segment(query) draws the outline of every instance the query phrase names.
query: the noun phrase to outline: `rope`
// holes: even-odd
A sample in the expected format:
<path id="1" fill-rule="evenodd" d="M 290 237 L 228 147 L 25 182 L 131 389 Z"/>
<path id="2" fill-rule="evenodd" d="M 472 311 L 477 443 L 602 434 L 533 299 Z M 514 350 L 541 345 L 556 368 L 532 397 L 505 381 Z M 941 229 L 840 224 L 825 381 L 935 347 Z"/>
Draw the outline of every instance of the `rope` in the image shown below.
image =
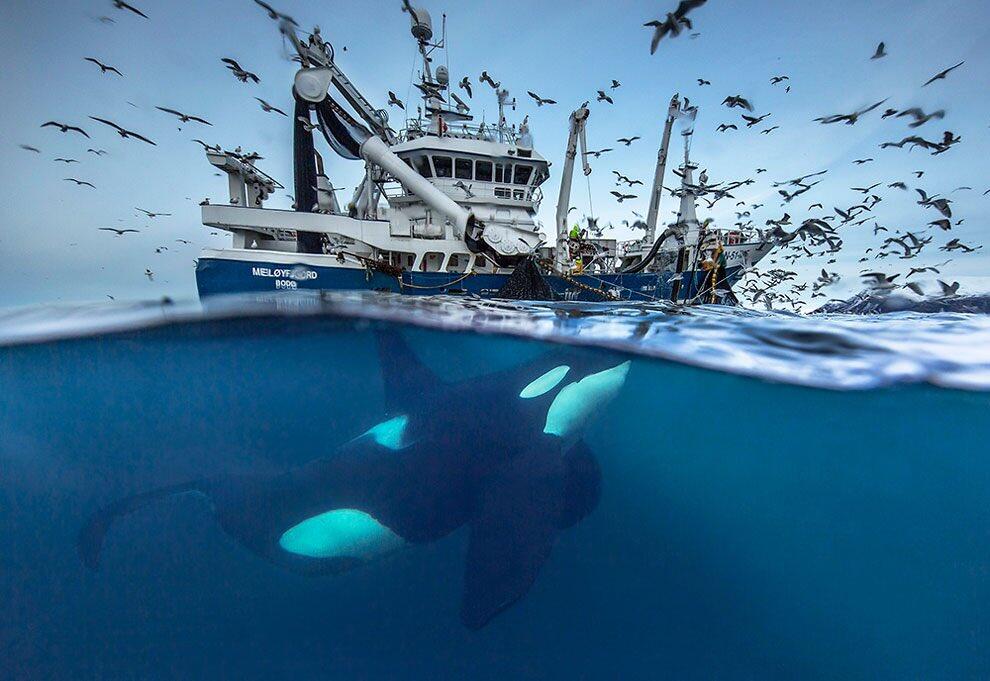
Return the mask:
<path id="1" fill-rule="evenodd" d="M 592 197 L 592 192 L 590 182 L 590 175 L 586 175 L 586 180 L 588 192 L 589 204 L 589 210 L 590 216 L 593 221 L 595 220 L 595 215 Z"/>
<path id="2" fill-rule="evenodd" d="M 615 300 L 607 291 L 600 289 L 596 289 L 583 283 L 578 281 L 566 273 L 561 272 L 557 274 L 569 283 L 584 291 L 601 296 L 603 300 Z"/>
<path id="3" fill-rule="evenodd" d="M 714 280 L 710 290 L 711 294 L 711 303 L 715 303 L 715 292 L 718 286 L 729 279 L 728 268 L 724 268 L 726 272 L 725 276 L 717 281 Z M 699 292 L 685 303 L 687 306 L 692 304 L 707 291 L 703 290 Z M 735 297 L 735 293 L 730 291 L 734 297 Z"/>
<path id="4" fill-rule="evenodd" d="M 540 259 L 538 262 L 548 274 L 560 276 L 564 280 L 578 288 L 587 292 L 601 296 L 605 300 L 613 301 L 617 299 L 606 290 L 601 288 L 596 289 L 575 279 L 566 272 L 554 270 L 552 261 L 545 259 Z M 598 282 L 603 286 L 610 286 L 630 292 L 630 296 L 637 295 L 655 302 L 662 300 L 650 295 L 629 288 L 617 283 L 607 281 L 587 273 L 583 273 L 579 276 L 583 276 Z"/>
<path id="5" fill-rule="evenodd" d="M 476 273 L 472 270 L 463 275 L 455 280 L 438 285 L 428 286 L 417 285 L 409 283 L 405 283 L 400 276 L 399 279 L 400 288 L 410 288 L 420 290 L 433 290 L 445 288 L 456 285 Z"/>

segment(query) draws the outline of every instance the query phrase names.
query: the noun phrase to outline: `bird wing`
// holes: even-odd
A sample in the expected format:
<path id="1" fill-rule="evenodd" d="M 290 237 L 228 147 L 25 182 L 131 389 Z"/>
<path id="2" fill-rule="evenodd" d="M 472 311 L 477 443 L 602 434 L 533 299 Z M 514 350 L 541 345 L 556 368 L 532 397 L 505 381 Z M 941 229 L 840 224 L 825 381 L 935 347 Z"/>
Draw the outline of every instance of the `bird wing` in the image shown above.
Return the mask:
<path id="1" fill-rule="evenodd" d="M 266 3 L 261 0 L 254 0 L 255 3 L 266 10 L 271 16 L 278 16 L 279 13 L 270 5 Z"/>
<path id="2" fill-rule="evenodd" d="M 238 63 L 234 60 L 230 58 L 222 58 L 221 61 L 228 65 L 229 68 L 235 69 L 239 71 L 243 70 Z"/>
<path id="3" fill-rule="evenodd" d="M 114 128 L 119 131 L 126 132 L 122 127 L 113 122 L 106 119 L 101 118 L 97 117 L 89 116 L 90 119 L 97 121 Z"/>
<path id="4" fill-rule="evenodd" d="M 140 134 L 130 131 L 124 130 L 125 136 L 133 137 L 140 140 L 152 145 L 157 146 L 156 143 Z"/>
<path id="5" fill-rule="evenodd" d="M 155 108 L 161 111 L 172 114 L 181 118 L 185 117 L 185 114 L 176 110 L 157 106 Z"/>
<path id="6" fill-rule="evenodd" d="M 705 4 L 706 0 L 682 0 L 678 6 L 674 13 L 677 18 L 682 18 L 689 12 Z"/>
<path id="7" fill-rule="evenodd" d="M 193 116 L 188 116 L 189 119 L 193 121 L 202 123 L 206 125 L 212 126 L 212 124 L 204 119 L 199 117 Z"/>
<path id="8" fill-rule="evenodd" d="M 126 9 L 143 17 L 144 18 L 148 19 L 148 16 L 136 8 L 126 3 L 121 0 L 116 0 L 117 6 L 123 9 Z"/>

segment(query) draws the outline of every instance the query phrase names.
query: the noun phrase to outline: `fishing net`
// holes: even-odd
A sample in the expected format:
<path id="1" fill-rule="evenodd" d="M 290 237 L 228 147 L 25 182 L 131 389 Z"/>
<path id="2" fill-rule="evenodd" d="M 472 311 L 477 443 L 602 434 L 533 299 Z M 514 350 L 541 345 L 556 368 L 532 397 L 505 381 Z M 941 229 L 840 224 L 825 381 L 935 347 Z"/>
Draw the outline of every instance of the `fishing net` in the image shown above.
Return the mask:
<path id="1" fill-rule="evenodd" d="M 497 298 L 516 300 L 550 301 L 554 299 L 553 291 L 541 272 L 534 259 L 530 257 L 523 260 L 514 270 L 507 281 L 498 292 Z"/>

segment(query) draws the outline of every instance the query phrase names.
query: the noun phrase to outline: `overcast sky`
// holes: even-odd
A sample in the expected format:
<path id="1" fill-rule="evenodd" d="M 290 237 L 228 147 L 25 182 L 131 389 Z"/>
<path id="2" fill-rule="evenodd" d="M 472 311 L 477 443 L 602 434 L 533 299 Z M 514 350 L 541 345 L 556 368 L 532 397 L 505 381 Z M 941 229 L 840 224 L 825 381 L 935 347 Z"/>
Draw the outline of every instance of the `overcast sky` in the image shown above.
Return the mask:
<path id="1" fill-rule="evenodd" d="M 951 197 L 956 218 L 966 219 L 948 235 L 939 231 L 920 262 L 953 261 L 942 274 L 984 291 L 989 252 L 946 256 L 933 248 L 954 236 L 974 245 L 984 241 L 990 216 L 990 112 L 990 4 L 984 0 L 837 0 L 820 4 L 786 0 L 712 0 L 692 15 L 699 36 L 667 40 L 652 57 L 645 22 L 673 9 L 671 2 L 456 2 L 431 1 L 424 3 L 438 28 L 447 10 L 451 81 L 467 74 L 476 85 L 472 113 L 495 120 L 495 94 L 476 80 L 485 68 L 519 99 L 518 119 L 529 113 L 538 150 L 553 163 L 540 218 L 551 231 L 569 112 L 616 78 L 615 105 L 594 104 L 588 130 L 591 147 L 621 147 L 593 163 L 591 207 L 584 178 L 576 178 L 572 205 L 616 224 L 646 210 L 646 197 L 618 206 L 608 193 L 613 187 L 612 168 L 649 183 L 667 102 L 678 91 L 700 106 L 692 155 L 714 180 L 759 179 L 737 198 L 766 205 L 752 214 L 758 226 L 788 210 L 798 223 L 812 203 L 848 207 L 858 200 L 852 188 L 882 182 L 877 219 L 892 230 L 920 230 L 939 216 L 916 205 L 917 194 L 885 187 L 895 180 Z M 251 0 L 179 1 L 133 0 L 149 19 L 113 8 L 111 0 L 8 0 L 0 30 L 0 158 L 0 181 L 4 190 L 0 236 L 0 307 L 55 301 L 195 297 L 194 261 L 201 247 L 229 243 L 201 226 L 198 202 L 225 200 L 227 189 L 192 138 L 261 152 L 260 167 L 289 187 L 269 205 L 288 206 L 291 189 L 291 123 L 258 107 L 255 95 L 291 112 L 294 64 L 288 60 L 275 25 Z M 275 4 L 307 28 L 318 24 L 337 50 L 337 61 L 372 102 L 385 107 L 389 88 L 411 103 L 416 48 L 398 0 L 320 3 L 278 0 Z M 911 132 L 904 119 L 881 120 L 876 111 L 855 126 L 813 124 L 814 117 L 856 110 L 884 98 L 892 108 L 946 109 L 947 117 Z M 833 293 L 856 289 L 863 249 L 882 241 L 866 226 L 845 228 L 846 252 L 831 269 L 845 276 Z M 921 150 L 878 149 L 879 143 L 917 133 L 934 140 L 949 128 L 964 141 L 936 158 Z M 739 112 L 719 105 L 728 94 L 751 98 L 759 114 L 770 113 L 765 126 L 716 134 L 718 123 L 740 123 Z M 784 208 L 770 183 L 825 169 L 830 170 L 822 184 Z M 362 166 L 324 153 L 333 183 L 353 189 Z M 90 117 L 107 117 L 158 142 L 155 147 L 120 138 Z M 259 85 L 238 83 L 219 61 L 228 55 L 262 78 Z M 210 119 L 214 126 L 184 125 L 154 109 L 157 104 Z M 733 200 L 698 213 L 728 227 L 735 220 Z M 84 126 L 92 140 L 38 126 L 51 119 Z M 963 60 L 967 63 L 944 80 L 922 89 L 928 77 Z M 529 89 L 560 103 L 537 109 L 525 94 Z M 87 55 L 117 67 L 125 77 L 101 73 Z M 97 227 L 137 227 L 142 233 L 117 237 Z M 769 83 L 774 75 L 790 75 L 791 93 Z M 905 262 L 892 258 L 879 264 L 886 271 L 906 270 Z M 869 60 L 879 41 L 887 41 L 888 58 Z M 802 272 L 815 272 L 826 263 L 821 259 L 801 263 Z M 173 214 L 149 221 L 134 207 Z M 616 137 L 642 135 L 629 149 L 616 144 Z M 661 214 L 668 219 L 677 202 L 665 195 Z M 63 180 L 68 177 L 91 181 L 96 190 Z M 55 157 L 79 159 L 79 164 L 56 163 Z M 771 124 L 781 127 L 767 136 L 759 133 Z M 39 148 L 40 154 L 21 150 L 21 143 Z M 711 80 L 711 87 L 698 87 L 696 78 Z M 877 159 L 858 167 L 853 159 Z M 106 149 L 99 158 L 86 149 Z"/>

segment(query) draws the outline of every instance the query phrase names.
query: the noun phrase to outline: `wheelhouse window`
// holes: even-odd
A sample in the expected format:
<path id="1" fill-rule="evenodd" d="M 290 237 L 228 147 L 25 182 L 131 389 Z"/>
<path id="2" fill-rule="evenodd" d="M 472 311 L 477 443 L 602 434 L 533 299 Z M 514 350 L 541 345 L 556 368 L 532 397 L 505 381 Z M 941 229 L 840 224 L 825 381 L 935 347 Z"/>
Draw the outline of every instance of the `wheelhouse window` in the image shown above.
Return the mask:
<path id="1" fill-rule="evenodd" d="M 489 161 L 482 161 L 478 160 L 475 165 L 475 180 L 483 182 L 491 182 L 493 178 L 493 164 Z"/>
<path id="2" fill-rule="evenodd" d="M 451 157 L 443 157 L 437 156 L 433 158 L 433 163 L 437 178 L 451 178 L 453 175 L 453 165 Z"/>
<path id="3" fill-rule="evenodd" d="M 473 163 L 471 159 L 457 158 L 455 161 L 455 177 L 459 179 L 473 180 L 472 171 L 473 173 Z"/>
<path id="4" fill-rule="evenodd" d="M 533 173 L 533 166 L 521 164 L 517 164 L 515 167 L 515 171 L 514 184 L 521 185 L 527 185 Z"/>
<path id="5" fill-rule="evenodd" d="M 495 183 L 512 183 L 512 168 L 511 164 L 495 164 Z"/>
<path id="6" fill-rule="evenodd" d="M 417 156 L 414 161 L 414 168 L 420 175 L 426 178 L 431 178 L 433 175 L 430 164 L 429 158 L 425 156 Z"/>

